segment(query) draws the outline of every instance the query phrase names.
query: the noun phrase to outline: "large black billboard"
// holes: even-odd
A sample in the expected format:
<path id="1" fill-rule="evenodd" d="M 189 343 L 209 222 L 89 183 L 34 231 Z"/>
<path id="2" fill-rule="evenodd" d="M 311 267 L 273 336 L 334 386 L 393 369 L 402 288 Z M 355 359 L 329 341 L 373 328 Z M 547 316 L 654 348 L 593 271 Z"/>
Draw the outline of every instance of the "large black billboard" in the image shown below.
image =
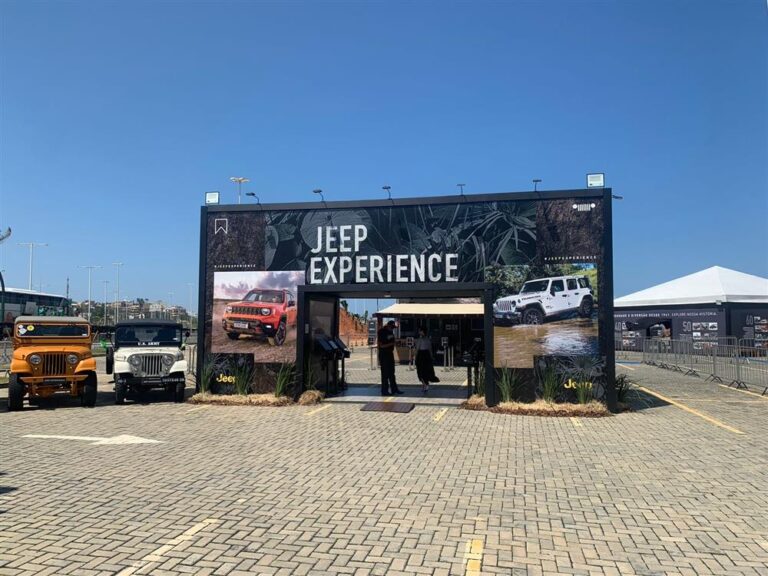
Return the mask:
<path id="1" fill-rule="evenodd" d="M 395 286 L 403 298 L 410 286 L 427 284 L 451 298 L 451 286 L 470 283 L 494 287 L 493 317 L 494 363 L 497 367 L 532 368 L 537 356 L 606 355 L 613 325 L 609 317 L 612 297 L 610 251 L 609 190 L 424 198 L 393 201 L 278 205 L 220 206 L 203 208 L 201 259 L 202 300 L 206 351 L 217 353 L 253 353 L 256 363 L 295 361 L 299 285 Z"/>

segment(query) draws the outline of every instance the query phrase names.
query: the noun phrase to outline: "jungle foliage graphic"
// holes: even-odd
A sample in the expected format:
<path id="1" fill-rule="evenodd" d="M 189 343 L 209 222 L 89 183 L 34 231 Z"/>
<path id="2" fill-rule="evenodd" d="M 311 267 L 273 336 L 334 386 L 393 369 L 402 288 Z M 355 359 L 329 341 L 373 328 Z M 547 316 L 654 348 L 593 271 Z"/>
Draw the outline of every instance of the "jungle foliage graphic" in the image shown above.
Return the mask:
<path id="1" fill-rule="evenodd" d="M 269 212 L 266 221 L 265 257 L 267 270 L 306 270 L 311 250 L 317 243 L 317 228 L 323 226 L 366 225 L 369 236 L 359 252 L 364 255 L 455 253 L 459 255 L 458 279 L 464 282 L 481 282 L 488 266 L 527 265 L 536 258 L 536 203 L 532 201 L 507 201 L 440 205 L 399 206 L 338 210 L 286 211 Z"/>

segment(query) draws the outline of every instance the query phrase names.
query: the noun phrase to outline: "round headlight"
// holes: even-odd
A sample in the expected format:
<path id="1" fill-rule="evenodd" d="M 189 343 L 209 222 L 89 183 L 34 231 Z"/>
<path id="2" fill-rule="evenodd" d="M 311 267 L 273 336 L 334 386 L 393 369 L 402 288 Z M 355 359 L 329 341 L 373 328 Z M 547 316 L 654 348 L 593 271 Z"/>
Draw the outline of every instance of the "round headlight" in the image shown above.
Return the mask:
<path id="1" fill-rule="evenodd" d="M 129 359 L 129 364 L 134 367 L 138 367 L 141 363 L 141 359 L 139 355 L 132 355 Z"/>
<path id="2" fill-rule="evenodd" d="M 271 314 L 272 312 L 270 308 L 262 308 L 261 310 L 261 314 L 266 316 Z"/>
<path id="3" fill-rule="evenodd" d="M 78 355 L 74 354 L 69 354 L 66 356 L 66 360 L 69 364 L 74 365 L 78 363 L 79 359 Z"/>
<path id="4" fill-rule="evenodd" d="M 225 313 L 231 313 L 232 311 L 232 306 L 226 306 L 225 309 Z"/>
<path id="5" fill-rule="evenodd" d="M 42 361 L 42 357 L 36 354 L 33 354 L 29 356 L 28 355 L 27 359 L 29 363 L 35 366 L 39 365 Z"/>
<path id="6" fill-rule="evenodd" d="M 169 355 L 163 355 L 162 358 L 162 362 L 165 367 L 169 367 L 174 363 L 174 359 L 173 356 Z"/>

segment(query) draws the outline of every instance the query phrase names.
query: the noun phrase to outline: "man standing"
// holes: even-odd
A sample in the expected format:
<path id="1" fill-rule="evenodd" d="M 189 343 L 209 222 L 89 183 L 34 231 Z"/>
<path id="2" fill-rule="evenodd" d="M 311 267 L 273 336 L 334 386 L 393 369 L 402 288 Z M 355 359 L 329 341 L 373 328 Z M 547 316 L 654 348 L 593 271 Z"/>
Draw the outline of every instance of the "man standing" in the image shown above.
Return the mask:
<path id="1" fill-rule="evenodd" d="M 403 392 L 398 389 L 395 377 L 395 361 L 394 357 L 395 339 L 394 331 L 395 322 L 391 320 L 377 333 L 378 356 L 381 373 L 382 396 L 387 396 L 395 394 L 402 394 Z"/>

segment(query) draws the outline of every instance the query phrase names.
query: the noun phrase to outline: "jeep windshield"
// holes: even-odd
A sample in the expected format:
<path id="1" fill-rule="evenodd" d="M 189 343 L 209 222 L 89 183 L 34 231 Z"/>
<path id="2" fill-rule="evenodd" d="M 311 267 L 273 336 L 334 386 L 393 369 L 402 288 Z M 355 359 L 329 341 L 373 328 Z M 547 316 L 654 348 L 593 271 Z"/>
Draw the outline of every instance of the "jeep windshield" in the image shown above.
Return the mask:
<path id="1" fill-rule="evenodd" d="M 283 291 L 265 290 L 254 290 L 247 294 L 243 301 L 246 302 L 279 303 L 283 302 Z"/>
<path id="2" fill-rule="evenodd" d="M 521 289 L 520 294 L 542 292 L 546 290 L 549 284 L 549 280 L 536 280 L 534 281 L 530 281 L 525 283 Z"/>
<path id="3" fill-rule="evenodd" d="M 182 337 L 181 328 L 173 326 L 141 325 L 132 325 L 130 326 L 118 326 L 115 332 L 115 343 L 116 347 L 127 346 L 170 346 L 179 347 L 182 342 Z"/>
<path id="4" fill-rule="evenodd" d="M 29 338 L 33 337 L 42 338 L 87 338 L 90 334 L 90 327 L 86 324 L 52 324 L 30 323 L 20 323 L 16 325 L 16 333 L 18 337 Z"/>

